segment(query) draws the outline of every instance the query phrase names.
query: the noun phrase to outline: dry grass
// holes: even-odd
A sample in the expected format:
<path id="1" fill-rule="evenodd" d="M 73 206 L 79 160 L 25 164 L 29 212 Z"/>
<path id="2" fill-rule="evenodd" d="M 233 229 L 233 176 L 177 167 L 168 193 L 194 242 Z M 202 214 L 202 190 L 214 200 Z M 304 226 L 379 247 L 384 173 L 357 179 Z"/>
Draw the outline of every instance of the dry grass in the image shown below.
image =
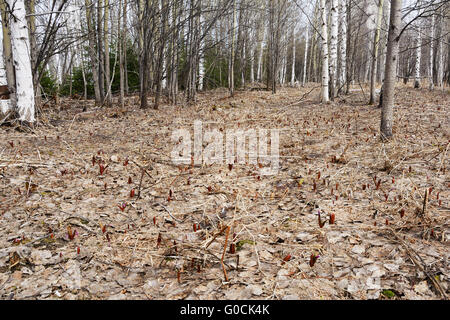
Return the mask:
<path id="1" fill-rule="evenodd" d="M 201 94 L 194 106 L 162 106 L 159 111 L 138 109 L 132 97 L 125 109 L 93 109 L 81 114 L 82 102 L 64 101 L 60 112 L 43 111 L 43 124 L 30 133 L 22 133 L 6 128 L 1 129 L 3 140 L 0 144 L 0 251 L 0 297 L 33 298 L 238 299 L 258 298 L 269 299 L 297 298 L 308 299 L 382 298 L 381 291 L 387 288 L 403 299 L 424 298 L 436 299 L 448 293 L 449 179 L 449 94 L 404 88 L 398 91 L 393 142 L 382 143 L 378 130 L 380 110 L 365 104 L 359 91 L 328 105 L 317 104 L 317 91 L 310 87 L 299 89 L 283 88 L 275 95 L 262 91 L 238 92 L 233 99 L 221 90 Z M 280 138 L 281 158 L 279 174 L 261 177 L 258 166 L 244 165 L 218 165 L 195 167 L 173 165 L 170 158 L 172 131 L 183 127 L 192 131 L 194 119 L 202 119 L 205 129 L 254 128 L 282 128 Z M 319 227 L 317 211 L 325 222 L 333 213 L 337 222 Z M 431 190 L 424 215 L 423 202 L 425 190 Z M 78 232 L 72 241 L 68 236 L 67 226 Z M 312 268 L 309 263 L 312 254 L 319 257 Z M 99 163 L 106 167 L 104 174 L 99 175 Z M 414 263 L 408 252 L 418 253 Z M 429 279 L 438 276 L 438 285 Z M 236 245 L 236 251 L 230 250 L 230 244 Z M 230 226 L 228 243 L 225 234 Z M 123 212 L 118 206 L 126 202 Z M 136 196 L 130 198 L 132 188 Z"/>

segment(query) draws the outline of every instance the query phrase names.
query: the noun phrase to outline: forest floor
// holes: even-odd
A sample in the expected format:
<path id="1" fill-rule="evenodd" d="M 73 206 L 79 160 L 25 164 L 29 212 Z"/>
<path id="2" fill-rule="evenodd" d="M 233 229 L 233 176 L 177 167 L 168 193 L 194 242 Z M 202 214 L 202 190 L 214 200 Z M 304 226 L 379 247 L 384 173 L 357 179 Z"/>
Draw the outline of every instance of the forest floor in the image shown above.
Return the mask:
<path id="1" fill-rule="evenodd" d="M 86 102 L 62 99 L 59 109 L 44 106 L 37 128 L 23 133 L 10 127 L 0 127 L 0 299 L 440 299 L 450 291 L 449 247 L 450 189 L 449 162 L 450 128 L 450 93 L 401 87 L 396 94 L 394 141 L 381 142 L 379 131 L 380 109 L 366 104 L 367 98 L 358 89 L 328 105 L 318 103 L 318 89 L 308 88 L 281 88 L 275 96 L 266 91 L 238 91 L 232 99 L 224 89 L 199 94 L 197 103 L 189 107 L 162 105 L 159 110 L 139 110 L 136 97 L 128 97 L 126 107 L 94 108 L 90 101 L 86 112 L 81 112 Z M 203 120 L 203 129 L 253 128 L 280 129 L 280 169 L 277 175 L 261 176 L 259 165 L 176 165 L 171 161 L 172 131 L 184 128 L 192 132 L 195 119 Z"/>

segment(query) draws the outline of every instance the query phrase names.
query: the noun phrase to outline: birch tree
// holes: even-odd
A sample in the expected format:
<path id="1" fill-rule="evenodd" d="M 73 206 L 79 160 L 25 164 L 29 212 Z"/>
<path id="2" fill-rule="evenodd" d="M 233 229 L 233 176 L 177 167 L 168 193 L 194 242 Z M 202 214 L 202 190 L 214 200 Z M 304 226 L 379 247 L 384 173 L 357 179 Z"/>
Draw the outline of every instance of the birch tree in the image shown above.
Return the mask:
<path id="1" fill-rule="evenodd" d="M 99 77 L 98 58 L 97 60 L 95 37 L 95 32 L 93 24 L 93 17 L 92 8 L 93 6 L 91 0 L 85 0 L 85 7 L 88 35 L 89 48 L 88 50 L 91 62 L 93 78 L 94 86 L 95 98 L 95 102 L 97 105 L 101 105 L 103 101 L 102 100 L 100 90 Z"/>
<path id="2" fill-rule="evenodd" d="M 97 21 L 96 19 L 97 27 L 97 51 L 96 53 L 99 67 L 98 71 L 99 83 L 101 102 L 102 106 L 105 101 L 105 58 L 104 27 L 104 0 L 97 0 Z"/>
<path id="3" fill-rule="evenodd" d="M 307 68 L 308 56 L 308 52 L 309 34 L 309 28 L 308 26 L 305 37 L 305 45 L 304 60 L 304 64 L 302 82 L 302 86 L 304 86 L 306 82 Z"/>
<path id="4" fill-rule="evenodd" d="M 124 82 L 124 94 L 128 95 L 129 93 L 128 75 L 127 58 L 127 50 L 128 46 L 127 42 L 128 24 L 128 18 L 127 20 L 128 12 L 128 0 L 123 0 L 123 9 L 122 38 L 122 44 L 123 58 L 124 66 L 123 64 Z"/>
<path id="5" fill-rule="evenodd" d="M 440 31 L 438 39 L 438 48 L 437 57 L 438 61 L 437 78 L 437 86 L 442 89 L 444 88 L 443 84 L 444 72 L 444 31 L 445 29 L 444 24 L 443 13 L 443 9 L 441 8 L 439 15 L 439 27 Z"/>
<path id="6" fill-rule="evenodd" d="M 33 82 L 29 35 L 26 15 L 25 2 L 22 0 L 7 0 L 2 9 L 7 9 L 7 14 L 3 15 L 6 21 L 9 18 L 11 38 L 11 50 L 14 68 L 15 78 L 15 97 L 16 99 L 11 107 L 17 111 L 20 121 L 31 123 L 35 122 L 35 102 Z"/>
<path id="7" fill-rule="evenodd" d="M 340 7 L 339 11 L 340 15 L 340 35 L 341 39 L 340 44 L 340 69 L 338 79 L 338 95 L 342 87 L 345 83 L 347 79 L 347 4 L 347 0 L 342 0 L 338 3 L 340 3 Z"/>
<path id="8" fill-rule="evenodd" d="M 234 97 L 234 73 L 235 51 L 235 40 L 236 18 L 236 0 L 233 0 L 232 9 L 232 15 L 231 36 L 231 45 L 230 50 L 229 71 L 229 88 L 230 96 Z"/>
<path id="9" fill-rule="evenodd" d="M 429 63 L 429 89 L 432 90 L 434 89 L 434 79 L 433 75 L 434 71 L 434 45 L 435 41 L 434 37 L 435 37 L 434 31 L 435 25 L 435 15 L 433 14 L 431 18 L 431 22 L 430 33 L 431 33 L 430 38 L 430 44 Z"/>
<path id="10" fill-rule="evenodd" d="M 259 25 L 258 32 L 259 37 L 258 38 L 258 50 L 257 71 L 257 81 L 261 82 L 262 81 L 262 77 L 263 71 L 262 69 L 263 65 L 263 49 L 264 41 L 266 34 L 266 30 L 263 22 L 261 21 Z"/>
<path id="11" fill-rule="evenodd" d="M 353 78 L 353 64 L 350 60 L 351 56 L 353 56 L 354 52 L 351 47 L 352 39 L 352 35 L 351 30 L 352 24 L 351 5 L 350 7 L 351 0 L 346 0 L 346 23 L 347 27 L 346 32 L 346 45 L 345 43 L 346 51 L 346 63 L 345 61 L 346 67 L 346 79 L 345 77 L 346 84 L 345 89 L 345 93 L 348 94 L 350 90 L 350 85 Z"/>
<path id="12" fill-rule="evenodd" d="M 337 59 L 338 47 L 337 49 L 338 41 L 338 32 L 339 0 L 331 0 L 331 23 L 330 46 L 330 53 L 329 66 L 330 88 L 330 97 L 333 101 L 336 95 L 336 91 L 337 73 L 336 75 L 337 67 Z"/>
<path id="13" fill-rule="evenodd" d="M 124 108 L 125 85 L 125 63 L 126 63 L 124 55 L 124 51 L 126 51 L 126 43 L 124 43 L 124 32 L 125 26 L 123 25 L 121 26 L 122 19 L 121 18 L 123 9 L 123 14 L 125 15 L 128 13 L 124 9 L 122 5 L 122 0 L 119 0 L 118 14 L 117 25 L 117 36 L 118 40 L 117 47 L 118 45 L 119 63 L 119 75 L 120 87 L 119 104 Z"/>
<path id="14" fill-rule="evenodd" d="M 290 83 L 291 81 L 291 86 L 294 86 L 295 82 L 295 69 L 296 51 L 295 30 L 295 26 L 294 24 L 292 31 L 292 59 L 291 74 L 291 78 Z"/>
<path id="15" fill-rule="evenodd" d="M 383 139 L 390 139 L 393 135 L 392 129 L 393 125 L 393 116 L 394 100 L 396 77 L 396 68 L 397 64 L 400 38 L 401 18 L 402 0 L 391 0 L 390 17 L 390 22 L 388 38 L 387 53 L 385 71 L 385 78 L 382 105 L 381 122 L 380 126 L 381 134 Z"/>
<path id="16" fill-rule="evenodd" d="M 383 10 L 384 0 L 379 0 L 378 5 L 378 10 L 376 22 L 376 26 L 373 44 L 372 61 L 371 73 L 370 92 L 370 97 L 369 104 L 375 104 L 376 86 L 377 66 L 379 46 L 380 41 L 381 21 L 382 23 Z"/>
<path id="17" fill-rule="evenodd" d="M 104 23 L 103 32 L 102 36 L 104 37 L 104 50 L 105 72 L 105 81 L 106 93 L 105 100 L 107 105 L 110 106 L 112 105 L 112 96 L 110 87 L 111 87 L 110 61 L 110 54 L 109 37 L 110 9 L 110 5 L 109 0 L 104 0 Z"/>
<path id="18" fill-rule="evenodd" d="M 421 29 L 422 28 L 418 27 L 417 34 L 416 49 L 415 68 L 415 77 L 414 88 L 420 88 L 421 84 L 420 78 L 421 76 L 420 70 L 421 68 L 421 52 L 422 46 L 421 33 Z"/>
<path id="19" fill-rule="evenodd" d="M 27 20 L 29 32 L 30 44 L 30 55 L 33 74 L 33 86 L 36 93 L 35 98 L 36 100 L 35 102 L 38 106 L 40 103 L 40 98 L 39 73 L 33 71 L 37 69 L 37 51 L 36 35 L 35 0 L 25 1 L 27 16 Z"/>
<path id="20" fill-rule="evenodd" d="M 326 0 L 320 0 L 321 19 L 322 29 L 321 37 L 322 39 L 322 93 L 321 95 L 323 103 L 329 103 L 329 75 L 328 52 L 328 40 L 327 19 Z"/>
<path id="21" fill-rule="evenodd" d="M 255 81 L 255 48 L 256 44 L 254 43 L 255 41 L 251 41 L 253 42 L 250 45 L 250 83 L 254 83 Z M 255 37 L 255 33 L 253 31 L 252 36 L 252 38 L 255 40 L 254 37 Z"/>
<path id="22" fill-rule="evenodd" d="M 198 90 L 202 91 L 204 88 L 205 69 L 204 48 L 205 48 L 204 44 L 204 40 L 203 36 L 200 42 L 199 65 L 199 79 Z M 204 15 L 203 10 L 202 3 L 200 0 L 200 28 L 202 28 L 204 24 Z"/>

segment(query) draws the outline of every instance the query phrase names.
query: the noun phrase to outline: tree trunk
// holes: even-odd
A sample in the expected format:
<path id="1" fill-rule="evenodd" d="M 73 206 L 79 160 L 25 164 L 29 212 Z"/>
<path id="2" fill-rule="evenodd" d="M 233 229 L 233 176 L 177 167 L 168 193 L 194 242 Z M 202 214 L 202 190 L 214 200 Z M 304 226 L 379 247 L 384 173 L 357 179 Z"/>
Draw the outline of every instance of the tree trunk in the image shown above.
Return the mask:
<path id="1" fill-rule="evenodd" d="M 92 12 L 92 4 L 91 0 L 85 0 L 85 5 L 87 25 L 88 30 L 89 50 L 89 54 L 91 62 L 93 79 L 94 83 L 95 101 L 96 105 L 101 105 L 102 101 L 100 93 L 99 77 L 98 62 L 98 58 L 96 54 L 95 32 L 93 25 Z"/>
<path id="2" fill-rule="evenodd" d="M 443 15 L 443 9 L 441 8 L 440 16 L 439 17 L 439 21 L 440 31 L 438 45 L 438 60 L 437 81 L 437 86 L 441 88 L 443 91 L 444 87 L 443 85 L 444 61 L 444 47 L 443 45 L 445 28 L 444 24 Z"/>
<path id="3" fill-rule="evenodd" d="M 295 27 L 294 25 L 292 32 L 292 58 L 291 77 L 291 86 L 294 86 L 295 82 L 295 68 L 296 54 L 296 50 L 295 31 Z"/>
<path id="4" fill-rule="evenodd" d="M 26 20 L 26 15 L 25 4 L 23 0 L 8 0 L 9 7 L 14 9 L 13 10 L 14 19 L 10 19 L 11 33 L 11 41 L 14 64 L 15 68 L 16 90 L 16 105 L 19 115 L 19 120 L 31 123 L 35 122 L 35 105 L 32 70 L 29 48 L 30 48 L 29 35 Z"/>
<path id="5" fill-rule="evenodd" d="M 390 19 L 386 64 L 384 89 L 383 96 L 380 130 L 383 139 L 390 139 L 393 135 L 392 129 L 393 125 L 393 113 L 396 78 L 396 68 L 398 57 L 400 36 L 401 18 L 402 0 L 391 0 Z"/>
<path id="6" fill-rule="evenodd" d="M 341 0 L 340 3 L 340 32 L 341 37 L 340 46 L 340 70 L 338 78 L 338 93 L 339 95 L 343 87 L 346 82 L 347 64 L 347 15 L 346 0 Z"/>
<path id="7" fill-rule="evenodd" d="M 124 64 L 125 66 L 124 53 L 124 41 L 123 41 L 125 34 L 124 30 L 126 26 L 121 27 L 121 14 L 127 15 L 127 12 L 125 11 L 122 13 L 123 6 L 122 8 L 122 0 L 120 0 L 119 3 L 118 13 L 118 17 L 117 21 L 118 27 L 117 33 L 119 58 L 119 74 L 120 88 L 119 103 L 121 107 L 124 107 L 125 82 L 125 71 Z"/>
<path id="8" fill-rule="evenodd" d="M 4 63 L 3 50 L 0 50 L 0 87 L 2 91 L 6 91 L 5 88 L 8 88 L 8 82 L 6 72 L 6 68 Z M 9 99 L 0 99 L 0 113 L 1 121 L 11 110 L 11 100 Z M 3 41 L 3 32 L 0 32 L 0 43 L 4 42 Z M 3 10 L 3 5 L 1 2 L 0 5 Z"/>
<path id="9" fill-rule="evenodd" d="M 233 0 L 232 11 L 232 15 L 231 38 L 231 46 L 230 50 L 229 67 L 229 86 L 230 96 L 233 97 L 234 95 L 234 72 L 235 50 L 235 39 L 236 17 L 236 0 Z"/>
<path id="10" fill-rule="evenodd" d="M 261 82 L 262 81 L 262 77 L 263 71 L 262 72 L 263 54 L 263 46 L 266 33 L 265 28 L 263 23 L 261 23 L 262 33 L 262 35 L 260 39 L 259 40 L 259 45 L 258 43 L 259 49 L 258 55 L 257 70 L 257 81 Z"/>
<path id="11" fill-rule="evenodd" d="M 382 57 L 380 65 L 381 65 L 380 76 L 380 81 L 382 82 L 382 86 L 380 94 L 379 108 L 382 105 L 381 100 L 385 75 L 385 69 L 386 59 L 388 34 L 389 20 L 389 15 L 388 13 L 388 18 L 386 24 L 384 28 L 382 28 L 386 30 L 384 33 L 383 50 Z M 387 1 L 386 6 L 386 12 L 389 13 L 390 9 L 390 1 Z"/>
<path id="12" fill-rule="evenodd" d="M 109 0 L 105 0 L 104 5 L 104 31 L 103 29 L 104 42 L 105 52 L 104 50 L 105 68 L 105 77 L 106 95 L 105 100 L 107 105 L 110 106 L 112 105 L 111 81 L 110 67 L 109 36 L 109 11 L 110 13 L 109 6 Z"/>
<path id="13" fill-rule="evenodd" d="M 145 33 L 144 26 L 144 11 L 146 11 L 146 4 L 143 0 L 139 0 L 138 5 L 138 38 L 139 60 L 139 70 L 140 92 L 140 108 L 145 110 L 148 106 L 147 96 L 148 92 L 148 66 L 149 54 L 145 47 L 147 46 L 144 40 Z"/>
<path id="14" fill-rule="evenodd" d="M 347 0 L 347 5 L 346 9 L 347 13 L 347 17 L 346 21 L 347 25 L 347 29 L 346 36 L 347 36 L 346 43 L 346 50 L 347 48 L 346 57 L 346 85 L 345 94 L 349 94 L 352 77 L 353 67 L 353 62 L 351 65 L 349 60 L 351 56 L 350 54 L 351 52 L 351 21 L 352 23 L 351 14 L 351 0 Z"/>
<path id="15" fill-rule="evenodd" d="M 104 53 L 103 49 L 104 47 L 103 34 L 104 36 L 103 28 L 103 24 L 102 22 L 104 17 L 102 13 L 104 4 L 103 0 L 98 0 L 97 15 L 97 55 L 99 63 L 99 85 L 100 91 L 101 103 L 103 106 L 105 99 L 105 64 Z"/>
<path id="16" fill-rule="evenodd" d="M 421 76 L 420 70 L 421 64 L 421 48 L 422 44 L 421 37 L 421 30 L 419 26 L 418 28 L 418 32 L 417 36 L 416 49 L 415 69 L 415 77 L 414 88 L 420 88 L 421 84 L 420 78 Z"/>
<path id="17" fill-rule="evenodd" d="M 171 43 L 171 65 L 170 76 L 169 93 L 172 103 L 175 104 L 177 103 L 178 87 L 178 46 L 179 30 L 180 29 L 176 28 L 172 36 Z M 179 15 L 177 4 L 172 5 L 172 27 L 178 24 L 181 18 L 181 15 Z"/>
<path id="18" fill-rule="evenodd" d="M 317 52 L 316 48 L 317 44 L 316 34 L 320 35 L 318 30 L 320 29 L 321 14 L 320 9 L 319 0 L 316 0 L 316 1 L 314 9 L 314 17 L 312 29 L 311 40 L 310 56 L 309 71 L 308 76 L 309 74 L 309 81 L 316 82 L 318 82 L 318 79 L 316 67 L 316 56 Z"/>
<path id="19" fill-rule="evenodd" d="M 255 44 L 252 43 L 251 45 L 250 52 L 250 82 L 253 83 L 254 83 L 255 79 L 254 75 L 255 69 L 254 70 L 255 58 Z"/>
<path id="20" fill-rule="evenodd" d="M 247 53 L 246 50 L 247 46 L 246 41 L 243 41 L 242 46 L 242 50 L 240 62 L 241 80 L 241 87 L 245 89 L 246 84 L 245 80 L 246 62 L 246 57 Z"/>
<path id="21" fill-rule="evenodd" d="M 164 0 L 160 0 L 160 16 L 159 20 L 160 24 L 159 45 L 158 52 L 158 59 L 157 61 L 155 79 L 157 88 L 156 89 L 155 102 L 153 107 L 155 110 L 159 108 L 159 104 L 163 86 L 163 78 L 165 54 L 166 34 L 166 30 L 168 3 Z"/>
<path id="22" fill-rule="evenodd" d="M 371 105 L 375 103 L 376 90 L 376 86 L 377 64 L 378 56 L 380 37 L 381 25 L 383 13 L 384 0 L 379 0 L 377 17 L 376 26 L 373 45 L 372 62 L 371 74 L 370 91 L 370 97 L 369 104 Z"/>
<path id="23" fill-rule="evenodd" d="M 336 95 L 337 69 L 337 46 L 338 32 L 339 0 L 331 0 L 331 17 L 330 52 L 329 68 L 330 86 L 330 97 L 333 101 Z"/>
<path id="24" fill-rule="evenodd" d="M 25 1 L 26 7 L 29 33 L 30 41 L 30 45 L 31 61 L 33 73 L 33 86 L 36 94 L 35 97 L 35 103 L 39 107 L 41 99 L 40 95 L 39 76 L 39 71 L 36 67 L 37 59 L 36 53 L 37 55 L 36 32 L 36 19 L 34 15 L 35 13 L 35 0 Z"/>
<path id="25" fill-rule="evenodd" d="M 205 69 L 204 50 L 204 39 L 203 37 L 200 41 L 199 64 L 199 70 L 198 89 L 199 91 L 203 91 L 204 87 Z M 201 31 L 202 29 L 205 21 L 203 11 L 202 3 L 200 0 L 200 23 L 199 27 Z M 204 32 L 200 31 L 200 36 L 202 36 Z"/>
<path id="26" fill-rule="evenodd" d="M 435 39 L 434 41 L 435 33 L 434 35 L 435 19 L 435 15 L 432 15 L 431 26 L 431 36 L 430 45 L 429 64 L 429 89 L 432 90 L 434 89 L 434 83 L 433 74 L 434 62 L 433 64 L 434 58 L 434 45 Z"/>
<path id="27" fill-rule="evenodd" d="M 305 86 L 307 73 L 307 69 L 308 53 L 309 32 L 309 27 L 308 26 L 305 37 L 305 47 L 304 62 L 303 75 L 302 82 L 302 86 Z"/>
<path id="28" fill-rule="evenodd" d="M 8 90 L 10 94 L 10 98 L 8 102 L 2 103 L 2 109 L 3 113 L 7 113 L 12 109 L 16 109 L 16 96 L 15 75 L 13 62 L 12 47 L 11 48 L 10 23 L 9 14 L 7 13 L 6 6 L 6 0 L 0 0 L 0 5 L 2 25 L 2 46 L 3 50 L 2 63 L 4 62 L 5 73 L 6 79 L 4 84 L 8 86 Z"/>
<path id="29" fill-rule="evenodd" d="M 123 24 L 122 31 L 123 29 L 122 47 L 124 63 L 124 73 L 125 85 L 124 83 L 125 89 L 125 94 L 128 95 L 129 93 L 128 77 L 127 56 L 127 47 L 128 49 L 127 40 L 127 20 L 128 4 L 128 0 L 124 0 L 123 11 Z"/>
<path id="30" fill-rule="evenodd" d="M 327 21 L 326 0 L 320 0 L 320 8 L 322 16 L 321 22 L 322 26 L 322 32 L 321 36 L 322 40 L 322 95 L 321 95 L 323 103 L 329 103 L 329 76 L 328 53 L 328 42 L 327 25 Z"/>

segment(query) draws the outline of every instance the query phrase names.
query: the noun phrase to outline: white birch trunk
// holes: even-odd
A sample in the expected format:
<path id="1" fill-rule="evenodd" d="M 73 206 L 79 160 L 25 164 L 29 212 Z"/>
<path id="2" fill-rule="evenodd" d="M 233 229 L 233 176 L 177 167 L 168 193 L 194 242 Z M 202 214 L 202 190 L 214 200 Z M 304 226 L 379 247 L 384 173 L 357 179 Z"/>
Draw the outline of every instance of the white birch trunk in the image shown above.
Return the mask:
<path id="1" fill-rule="evenodd" d="M 293 49 L 292 56 L 292 60 L 291 77 L 291 86 L 294 86 L 295 82 L 295 66 L 296 54 L 296 50 L 295 31 L 295 27 L 293 27 L 292 36 L 292 47 L 293 45 L 292 51 Z"/>
<path id="2" fill-rule="evenodd" d="M 29 48 L 30 48 L 29 35 L 27 26 L 25 5 L 23 0 L 8 0 L 9 7 L 14 9 L 13 14 L 15 18 L 11 19 L 11 40 L 14 63 L 15 67 L 16 81 L 16 91 L 17 99 L 16 106 L 19 116 L 19 120 L 26 121 L 31 123 L 35 121 L 35 106 L 32 71 L 31 62 Z"/>
<path id="3" fill-rule="evenodd" d="M 381 76 L 383 84 L 384 84 L 385 75 L 386 63 L 387 55 L 388 35 L 388 30 L 390 23 L 390 14 L 389 14 L 388 15 L 385 36 L 385 43 L 383 49 L 383 56 L 382 63 L 383 67 L 382 69 Z M 391 1 L 386 1 L 386 12 L 390 12 Z M 397 69 L 398 71 L 398 66 Z"/>
<path id="4" fill-rule="evenodd" d="M 162 76 L 161 82 L 161 86 L 162 90 L 166 90 L 167 86 L 167 73 L 166 75 L 167 67 L 167 61 L 165 52 L 166 52 L 165 48 L 163 49 L 162 58 L 162 63 L 161 78 Z M 198 90 L 201 90 L 203 89 L 203 79 L 202 77 L 200 84 L 201 82 L 202 88 Z"/>
<path id="5" fill-rule="evenodd" d="M 237 22 L 236 19 L 236 0 L 233 0 L 232 9 L 233 10 L 232 14 L 231 37 L 231 50 L 229 60 L 229 73 L 228 71 L 229 84 L 230 96 L 233 97 L 234 95 L 234 71 L 235 49 L 235 30 Z"/>
<path id="6" fill-rule="evenodd" d="M 371 66 L 372 49 L 369 44 L 367 47 L 367 51 L 365 61 L 366 61 L 365 66 L 365 70 L 363 76 L 363 81 L 364 83 L 368 83 L 370 74 Z M 370 34 L 369 38 L 373 38 L 375 31 L 373 31 L 368 34 Z"/>
<path id="7" fill-rule="evenodd" d="M 438 60 L 437 81 L 437 86 L 443 89 L 443 83 L 444 63 L 444 50 L 443 43 L 444 35 L 443 37 L 444 31 L 444 25 L 442 15 L 443 15 L 443 11 L 441 8 L 439 23 L 440 27 L 440 31 L 438 45 Z"/>
<path id="8" fill-rule="evenodd" d="M 106 83 L 105 81 L 106 95 L 105 100 L 107 105 L 110 106 L 112 105 L 112 94 L 110 89 L 110 85 L 112 81 L 111 79 L 110 62 L 109 27 L 110 14 L 110 10 L 109 6 L 110 6 L 109 0 L 105 0 L 104 3 L 104 40 L 104 44 L 105 52 L 104 50 L 105 68 L 105 75 Z"/>
<path id="9" fill-rule="evenodd" d="M 266 33 L 265 27 L 263 25 L 263 34 L 261 40 L 259 44 L 259 53 L 257 67 L 257 81 L 261 82 L 262 80 L 262 70 L 263 52 L 263 46 Z"/>
<path id="10" fill-rule="evenodd" d="M 388 42 L 386 64 L 385 79 L 383 93 L 382 108 L 380 130 L 383 139 L 390 139 L 393 135 L 392 129 L 393 127 L 393 116 L 394 102 L 396 78 L 396 66 L 399 54 L 399 39 L 401 24 L 401 18 L 402 0 L 392 0 L 391 2 L 389 31 L 388 38 Z"/>
<path id="11" fill-rule="evenodd" d="M 204 37 L 200 42 L 199 62 L 199 79 L 198 90 L 201 91 L 204 89 L 205 66 L 204 55 Z M 201 12 L 200 15 L 200 29 L 201 31 L 204 23 L 204 16 Z M 202 34 L 202 32 L 199 33 Z"/>
<path id="12" fill-rule="evenodd" d="M 421 38 L 421 30 L 419 26 L 418 31 L 416 46 L 416 51 L 415 70 L 415 78 L 414 87 L 416 88 L 420 88 L 420 80 L 421 72 L 420 74 L 421 58 L 421 47 L 422 43 Z"/>
<path id="13" fill-rule="evenodd" d="M 241 86 L 245 88 L 245 69 L 241 67 Z M 243 54 L 242 52 L 243 59 L 241 60 L 245 61 L 246 59 L 246 44 L 244 41 L 243 48 Z"/>
<path id="14" fill-rule="evenodd" d="M 304 86 L 306 82 L 307 65 L 308 51 L 309 33 L 309 26 L 308 29 L 306 33 L 305 42 L 305 50 L 304 61 L 303 76 L 302 85 Z"/>
<path id="15" fill-rule="evenodd" d="M 431 37 L 430 46 L 429 65 L 429 86 L 430 90 L 433 90 L 434 88 L 433 69 L 434 47 L 434 38 L 435 36 L 434 31 L 435 21 L 435 17 L 433 14 L 431 22 Z"/>
<path id="16" fill-rule="evenodd" d="M 285 58 L 284 55 L 281 61 L 281 67 L 278 71 L 278 77 L 280 85 L 283 85 L 285 81 L 284 80 L 284 74 L 285 62 Z"/>
<path id="17" fill-rule="evenodd" d="M 123 43 L 124 29 L 124 25 L 121 29 L 121 18 L 123 6 L 122 4 L 122 0 L 119 0 L 118 14 L 117 23 L 118 28 L 117 29 L 117 38 L 118 44 L 117 42 L 119 57 L 119 75 L 120 89 L 119 102 L 122 108 L 124 107 L 124 100 L 125 84 L 124 77 L 125 79 L 124 66 L 124 61 L 125 63 L 123 51 L 124 49 Z M 126 14 L 126 12 L 123 13 Z"/>
<path id="18" fill-rule="evenodd" d="M 254 66 L 255 58 L 254 60 L 255 52 L 255 47 L 252 43 L 251 47 L 251 51 L 250 53 L 251 57 L 250 73 L 250 82 L 253 83 L 254 83 L 255 79 L 254 74 Z"/>
<path id="19" fill-rule="evenodd" d="M 332 101 L 336 95 L 336 84 L 337 76 L 336 72 L 337 68 L 337 47 L 338 31 L 339 1 L 337 0 L 331 0 L 331 20 L 330 55 L 329 73 L 330 79 L 330 94 Z"/>
<path id="20" fill-rule="evenodd" d="M 346 82 L 347 72 L 347 65 L 346 61 L 347 57 L 347 16 L 346 1 L 344 0 L 340 0 L 340 33 L 341 37 L 340 46 L 340 56 L 341 64 L 340 73 L 338 79 L 338 86 L 341 87 Z"/>
<path id="21" fill-rule="evenodd" d="M 322 41 L 322 57 L 323 61 L 322 66 L 322 92 L 321 97 L 323 103 L 329 103 L 329 74 L 328 51 L 328 42 L 327 25 L 327 21 L 326 0 L 320 0 L 320 8 L 322 16 L 321 20 L 322 28 L 322 35 L 321 33 Z"/>
<path id="22" fill-rule="evenodd" d="M 378 8 L 378 12 L 376 22 L 376 27 L 374 31 L 375 32 L 374 37 L 372 57 L 372 63 L 370 85 L 370 99 L 369 104 L 373 104 L 375 102 L 376 88 L 377 65 L 378 61 L 378 55 L 380 39 L 381 26 L 382 20 L 384 0 L 379 0 Z"/>

